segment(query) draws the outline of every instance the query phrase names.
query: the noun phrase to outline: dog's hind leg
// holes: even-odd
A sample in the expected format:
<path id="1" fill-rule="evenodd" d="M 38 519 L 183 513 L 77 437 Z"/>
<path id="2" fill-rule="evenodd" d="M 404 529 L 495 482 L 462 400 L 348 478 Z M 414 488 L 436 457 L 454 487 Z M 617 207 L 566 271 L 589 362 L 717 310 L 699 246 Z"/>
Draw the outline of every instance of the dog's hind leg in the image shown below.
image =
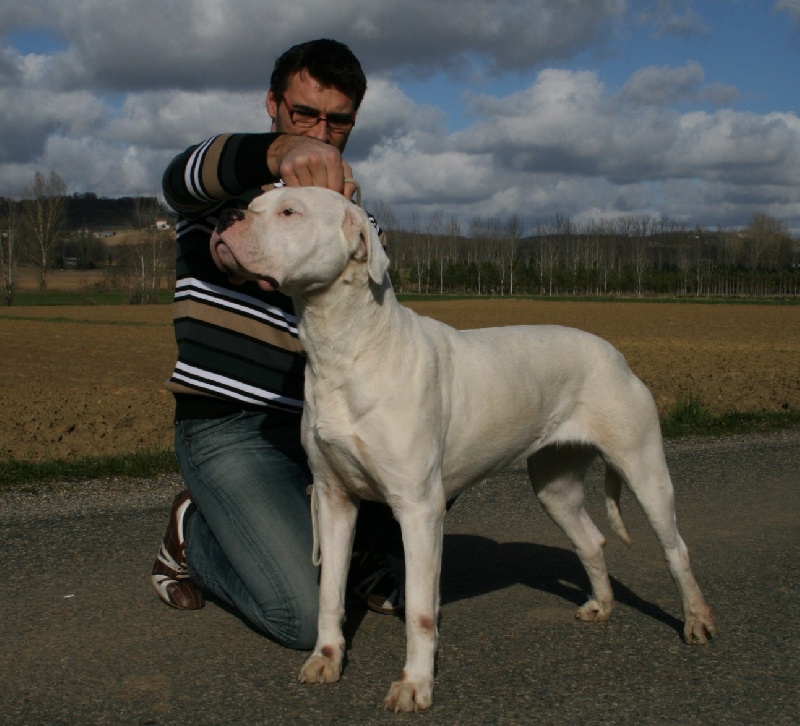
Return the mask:
<path id="1" fill-rule="evenodd" d="M 339 680 L 344 654 L 345 642 L 342 630 L 346 581 L 358 508 L 357 500 L 341 488 L 315 484 L 313 490 L 314 524 L 318 531 L 321 560 L 320 593 L 317 642 L 314 650 L 303 666 L 298 676 L 299 681 L 305 683 L 331 683 Z"/>
<path id="2" fill-rule="evenodd" d="M 592 591 L 591 597 L 576 613 L 577 619 L 599 622 L 609 620 L 613 607 L 613 596 L 603 552 L 605 538 L 590 518 L 584 506 L 584 478 L 588 468 L 597 455 L 595 448 L 570 444 L 559 445 L 555 444 L 546 447 L 533 454 L 528 460 L 528 473 L 536 495 L 547 513 L 571 541 L 589 578 Z"/>
<path id="3" fill-rule="evenodd" d="M 709 637 L 714 635 L 716 629 L 713 611 L 704 598 L 692 572 L 687 548 L 677 529 L 673 487 L 665 459 L 660 433 L 656 428 L 652 433 L 644 435 L 644 442 L 632 452 L 615 460 L 607 459 L 608 463 L 615 468 L 637 498 L 663 549 L 668 570 L 676 584 L 681 598 L 684 615 L 684 638 L 687 643 L 706 643 Z"/>

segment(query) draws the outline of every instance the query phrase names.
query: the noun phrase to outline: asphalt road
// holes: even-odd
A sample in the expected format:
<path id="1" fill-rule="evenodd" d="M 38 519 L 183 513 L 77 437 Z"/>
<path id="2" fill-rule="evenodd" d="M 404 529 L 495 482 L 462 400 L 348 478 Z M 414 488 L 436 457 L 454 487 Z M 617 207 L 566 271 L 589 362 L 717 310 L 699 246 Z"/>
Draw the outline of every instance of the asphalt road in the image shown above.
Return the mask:
<path id="1" fill-rule="evenodd" d="M 585 596 L 587 580 L 563 536 L 539 509 L 520 470 L 511 471 L 462 496 L 447 518 L 438 669 L 433 709 L 426 715 L 389 715 L 380 708 L 384 694 L 403 663 L 404 635 L 400 619 L 352 610 L 348 623 L 349 661 L 339 684 L 305 687 L 294 680 L 305 656 L 277 646 L 213 603 L 196 612 L 177 612 L 162 605 L 149 587 L 148 575 L 178 480 L 106 481 L 58 486 L 40 494 L 0 493 L 0 722 L 7 724 L 343 724 L 355 723 L 498 724 L 800 724 L 800 431 L 761 436 L 687 440 L 668 444 L 668 457 L 676 489 L 679 528 L 690 549 L 695 574 L 718 619 L 719 636 L 706 647 L 682 643 L 679 601 L 654 538 L 630 494 L 623 496 L 623 513 L 635 542 L 632 551 L 610 537 L 606 553 L 618 603 L 608 624 L 583 624 L 572 618 Z M 589 482 L 591 516 L 607 534 L 597 471 Z"/>

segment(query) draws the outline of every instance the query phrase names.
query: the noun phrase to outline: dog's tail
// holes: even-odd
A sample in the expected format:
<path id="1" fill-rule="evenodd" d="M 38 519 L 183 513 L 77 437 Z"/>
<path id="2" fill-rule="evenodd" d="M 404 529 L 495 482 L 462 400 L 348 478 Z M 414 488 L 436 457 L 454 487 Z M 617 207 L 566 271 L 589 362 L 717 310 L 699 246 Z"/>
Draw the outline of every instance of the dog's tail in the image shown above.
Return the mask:
<path id="1" fill-rule="evenodd" d="M 632 539 L 626 528 L 622 518 L 619 504 L 622 485 L 622 479 L 618 472 L 612 467 L 607 464 L 605 477 L 606 508 L 608 519 L 613 530 L 624 544 L 628 546 L 632 546 Z"/>

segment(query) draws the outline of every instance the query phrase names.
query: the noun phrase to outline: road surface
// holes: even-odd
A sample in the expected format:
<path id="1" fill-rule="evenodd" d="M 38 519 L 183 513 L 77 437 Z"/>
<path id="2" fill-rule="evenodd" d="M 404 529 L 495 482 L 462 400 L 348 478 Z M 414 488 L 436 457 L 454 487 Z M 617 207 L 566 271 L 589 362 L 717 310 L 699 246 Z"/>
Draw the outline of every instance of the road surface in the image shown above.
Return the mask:
<path id="1" fill-rule="evenodd" d="M 512 470 L 463 495 L 447 517 L 438 668 L 433 709 L 426 715 L 394 715 L 380 709 L 384 694 L 404 663 L 404 633 L 401 619 L 351 610 L 348 625 L 349 657 L 340 683 L 328 686 L 303 686 L 294 678 L 306 656 L 276 646 L 214 603 L 197 612 L 178 612 L 159 603 L 147 578 L 173 495 L 181 486 L 175 476 L 148 481 L 101 481 L 54 486 L 40 493 L 0 493 L 0 724 L 379 724 L 383 723 L 468 724 L 800 724 L 800 432 L 669 442 L 668 458 L 677 494 L 678 526 L 689 547 L 696 576 L 718 618 L 719 636 L 704 648 L 682 643 L 679 601 L 654 538 L 630 494 L 623 493 L 623 513 L 635 542 L 632 551 L 611 537 L 603 511 L 599 468 L 589 477 L 590 513 L 609 538 L 607 557 L 618 604 L 610 623 L 583 624 L 572 617 L 585 597 L 587 580 L 567 541 L 536 504 L 521 469 Z"/>

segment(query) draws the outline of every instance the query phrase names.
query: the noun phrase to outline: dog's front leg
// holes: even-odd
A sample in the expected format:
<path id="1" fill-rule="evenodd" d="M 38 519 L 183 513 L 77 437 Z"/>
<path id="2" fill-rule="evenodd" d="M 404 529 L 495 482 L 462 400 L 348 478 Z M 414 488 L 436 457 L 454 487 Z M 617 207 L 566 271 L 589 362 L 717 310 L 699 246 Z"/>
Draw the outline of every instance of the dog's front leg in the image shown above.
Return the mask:
<path id="1" fill-rule="evenodd" d="M 341 671 L 345 647 L 345 643 L 342 631 L 346 582 L 358 506 L 357 502 L 344 489 L 314 483 L 312 511 L 316 510 L 314 524 L 318 532 L 321 561 L 318 626 L 318 634 L 315 649 L 300 671 L 298 678 L 302 683 L 330 683 L 338 681 Z"/>
<path id="2" fill-rule="evenodd" d="M 405 554 L 406 580 L 406 615 L 407 649 L 406 662 L 399 680 L 393 683 L 384 702 L 386 709 L 398 712 L 423 712 L 432 706 L 435 659 L 438 641 L 439 590 L 442 550 L 444 506 L 442 502 L 403 503 L 392 508 L 401 525 Z"/>

